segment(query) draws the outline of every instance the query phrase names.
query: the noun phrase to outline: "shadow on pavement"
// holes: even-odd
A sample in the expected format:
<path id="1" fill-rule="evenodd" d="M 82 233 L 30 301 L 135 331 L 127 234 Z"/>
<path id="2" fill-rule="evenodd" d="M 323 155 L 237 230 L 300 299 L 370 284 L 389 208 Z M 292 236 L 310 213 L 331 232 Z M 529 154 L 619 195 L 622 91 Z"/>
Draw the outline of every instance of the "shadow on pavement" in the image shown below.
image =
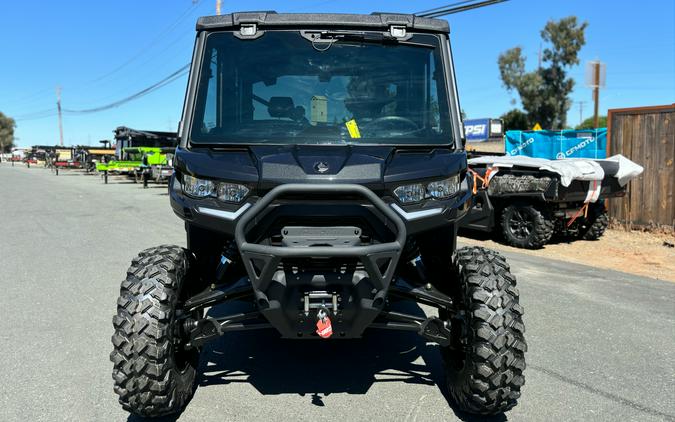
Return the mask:
<path id="1" fill-rule="evenodd" d="M 132 415 L 131 415 L 127 418 L 127 422 L 173 422 L 177 421 L 180 416 L 181 415 L 175 415 L 156 418 L 148 418 Z"/>
<path id="2" fill-rule="evenodd" d="M 455 409 L 449 401 L 445 385 L 444 367 L 437 346 L 425 342 L 417 333 L 379 330 L 367 330 L 362 339 L 325 341 L 317 339 L 299 340 L 281 339 L 274 330 L 229 333 L 210 344 L 202 351 L 199 387 L 204 388 L 214 385 L 248 383 L 263 395 L 296 394 L 305 397 L 315 406 L 324 406 L 323 398 L 335 393 L 366 394 L 374 383 L 389 382 L 437 386 L 459 419 L 466 421 L 506 421 L 506 416 L 502 414 L 490 418 L 476 417 Z M 245 310 L 234 304 L 211 309 L 209 315 L 214 316 Z M 424 317 L 423 310 L 413 303 L 405 303 L 395 309 Z"/>
<path id="3" fill-rule="evenodd" d="M 306 398 L 314 406 L 325 407 L 324 398 L 337 393 L 366 394 L 374 383 L 388 382 L 425 385 L 438 388 L 458 419 L 469 422 L 502 422 L 508 420 L 504 414 L 488 417 L 471 415 L 456 409 L 449 399 L 445 385 L 444 367 L 437 346 L 425 342 L 417 333 L 379 330 L 367 330 L 362 339 L 324 341 L 316 339 L 301 340 L 281 339 L 275 331 L 267 330 L 228 333 L 206 346 L 201 355 L 198 388 L 207 388 L 211 386 L 242 383 L 250 384 L 263 395 L 296 394 Z M 213 317 L 250 310 L 250 305 L 239 303 L 232 303 L 213 308 L 207 313 Z M 148 419 L 130 415 L 127 422 L 175 422 L 181 415 L 156 419 Z M 424 317 L 422 309 L 414 303 L 404 303 L 394 309 Z"/>
<path id="4" fill-rule="evenodd" d="M 458 228 L 458 235 L 464 237 L 465 237 L 477 240 L 494 240 L 498 237 L 493 233 L 496 233 L 496 230 L 492 232 L 463 228 Z"/>

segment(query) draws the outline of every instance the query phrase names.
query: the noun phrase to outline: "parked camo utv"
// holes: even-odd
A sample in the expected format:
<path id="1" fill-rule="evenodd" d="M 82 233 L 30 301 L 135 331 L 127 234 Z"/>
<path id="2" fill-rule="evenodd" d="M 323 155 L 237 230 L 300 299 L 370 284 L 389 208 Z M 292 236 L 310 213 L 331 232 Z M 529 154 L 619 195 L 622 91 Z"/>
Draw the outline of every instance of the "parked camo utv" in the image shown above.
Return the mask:
<path id="1" fill-rule="evenodd" d="M 201 346 L 230 331 L 273 328 L 284 338 L 336 341 L 367 335 L 373 328 L 412 331 L 439 345 L 445 363 L 448 392 L 458 409 L 479 414 L 496 414 L 514 407 L 524 383 L 524 329 L 516 282 L 503 256 L 477 246 L 456 250 L 456 223 L 466 211 L 472 190 L 460 133 L 460 118 L 446 22 L 407 15 L 382 14 L 360 15 L 253 13 L 200 18 L 197 25 L 198 35 L 169 190 L 172 209 L 185 223 L 188 248 L 166 245 L 144 250 L 133 260 L 122 285 L 114 326 L 112 355 L 114 388 L 123 407 L 136 415 L 157 416 L 181 412 L 193 395 Z M 252 310 L 223 316 L 205 315 L 205 308 L 233 301 L 248 301 Z M 392 310 L 392 303 L 408 300 L 438 309 L 426 318 Z"/>
<path id="2" fill-rule="evenodd" d="M 473 153 L 474 157 L 469 158 L 469 172 L 474 176 L 474 196 L 469 214 L 461 221 L 460 228 L 490 232 L 501 232 L 503 239 L 511 246 L 530 249 L 542 248 L 555 235 L 571 239 L 598 240 L 610 224 L 604 201 L 625 196 L 628 182 L 642 173 L 643 167 L 620 155 L 598 160 L 581 158 L 561 160 L 548 160 L 523 156 L 483 155 Z"/>

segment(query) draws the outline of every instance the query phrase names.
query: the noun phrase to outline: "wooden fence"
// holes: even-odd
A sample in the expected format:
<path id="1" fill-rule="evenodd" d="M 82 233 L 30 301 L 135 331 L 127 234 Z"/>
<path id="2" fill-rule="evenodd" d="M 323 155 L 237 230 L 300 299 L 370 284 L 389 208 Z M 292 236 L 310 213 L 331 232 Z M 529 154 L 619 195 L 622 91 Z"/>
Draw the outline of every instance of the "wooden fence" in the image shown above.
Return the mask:
<path id="1" fill-rule="evenodd" d="M 611 216 L 622 222 L 643 226 L 664 226 L 675 229 L 675 209 L 673 192 L 675 188 L 675 104 L 665 106 L 646 107 L 608 110 L 608 156 L 622 154 L 644 167 L 644 173 L 629 183 L 627 197 L 609 201 L 609 211 Z"/>

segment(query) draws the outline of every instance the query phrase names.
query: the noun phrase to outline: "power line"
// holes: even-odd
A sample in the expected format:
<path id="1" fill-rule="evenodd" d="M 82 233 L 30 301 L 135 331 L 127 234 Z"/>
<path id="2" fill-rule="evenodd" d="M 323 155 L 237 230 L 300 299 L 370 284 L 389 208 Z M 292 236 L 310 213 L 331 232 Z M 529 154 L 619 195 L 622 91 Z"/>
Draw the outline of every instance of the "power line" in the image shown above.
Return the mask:
<path id="1" fill-rule="evenodd" d="M 428 18 L 436 18 L 448 15 L 462 12 L 478 8 L 492 5 L 504 2 L 509 0 L 487 0 L 476 2 L 469 0 L 465 0 L 440 7 L 417 13 L 415 15 Z"/>
<path id="2" fill-rule="evenodd" d="M 15 122 L 21 121 L 38 120 L 46 118 L 56 116 L 57 112 L 56 108 L 51 108 L 49 109 L 43 110 L 26 114 L 25 115 L 21 115 L 14 117 Z"/>
<path id="3" fill-rule="evenodd" d="M 135 54 L 113 69 L 106 73 L 89 81 L 85 84 L 93 84 L 109 77 L 123 69 L 141 57 L 147 57 L 146 52 L 159 42 L 166 39 L 166 36 L 175 30 L 181 22 L 182 22 L 196 11 L 200 5 L 201 0 L 192 0 L 191 5 L 185 10 L 170 24 L 159 33 L 147 44 Z M 23 106 L 40 101 L 45 101 L 45 93 L 50 92 L 53 88 L 46 88 L 11 101 L 13 106 L 19 105 Z M 159 52 L 160 54 L 166 51 L 170 47 L 174 45 L 180 40 L 184 39 L 184 35 L 179 38 L 174 40 L 167 46 Z"/>
<path id="4" fill-rule="evenodd" d="M 182 34 L 168 44 L 162 49 L 157 51 L 156 57 L 151 57 L 137 64 L 145 71 L 137 73 L 137 77 L 145 81 L 141 84 L 136 78 L 118 89 L 116 93 L 111 95 L 106 95 L 86 102 L 79 107 L 82 108 L 88 108 L 93 103 L 100 103 L 111 100 L 119 96 L 119 92 L 129 92 L 138 89 L 139 85 L 141 86 L 145 85 L 150 78 L 154 78 L 158 74 L 158 69 L 153 69 L 156 65 L 157 61 L 157 57 L 161 57 L 166 52 L 179 42 L 184 40 L 188 36 L 193 34 L 188 32 Z M 144 66 L 149 64 L 149 66 Z"/>
<path id="5" fill-rule="evenodd" d="M 67 113 L 78 114 L 86 114 L 99 112 L 118 107 L 133 100 L 140 98 L 173 82 L 188 72 L 189 63 L 182 67 L 156 83 L 146 88 L 120 100 L 101 106 L 85 109 L 68 109 L 64 108 L 63 111 Z"/>
<path id="6" fill-rule="evenodd" d="M 139 58 L 144 56 L 147 51 L 161 40 L 165 39 L 165 35 L 169 34 L 186 18 L 197 8 L 200 0 L 196 0 L 173 22 L 161 32 L 152 40 L 131 57 L 110 71 L 103 75 L 90 81 L 93 82 L 97 82 L 106 78 L 118 72 Z"/>
<path id="7" fill-rule="evenodd" d="M 148 87 L 129 96 L 108 104 L 91 108 L 83 109 L 72 109 L 62 108 L 61 111 L 68 114 L 87 114 L 99 112 L 118 107 L 126 103 L 142 97 L 163 87 L 175 81 L 188 72 L 190 64 L 186 64 L 166 77 Z M 58 114 L 58 108 L 51 108 L 17 116 L 14 120 L 19 121 L 36 120 L 54 116 Z"/>
<path id="8" fill-rule="evenodd" d="M 167 85 L 173 82 L 188 72 L 190 62 L 161 80 L 146 88 L 120 100 L 101 106 L 83 109 L 62 109 L 63 112 L 73 114 L 87 114 L 99 112 L 115 108 L 142 97 Z M 509 0 L 487 0 L 476 2 L 473 0 L 464 0 L 444 6 L 415 13 L 416 16 L 433 18 L 461 12 L 504 2 Z M 17 120 L 31 120 L 44 118 L 52 116 L 56 111 L 54 108 L 17 117 Z M 145 47 L 141 51 L 109 73 L 93 81 L 102 79 L 118 71 L 133 61 L 156 42 L 156 38 Z M 170 32 L 181 20 L 185 18 L 198 2 L 197 0 L 191 7 L 162 33 Z"/>
<path id="9" fill-rule="evenodd" d="M 465 1 L 461 1 L 443 6 L 438 7 L 422 11 L 415 13 L 414 14 L 421 17 L 427 17 L 427 15 L 429 15 L 437 13 L 442 10 L 453 7 L 456 7 L 465 4 L 473 2 L 477 0 L 463 0 Z"/>

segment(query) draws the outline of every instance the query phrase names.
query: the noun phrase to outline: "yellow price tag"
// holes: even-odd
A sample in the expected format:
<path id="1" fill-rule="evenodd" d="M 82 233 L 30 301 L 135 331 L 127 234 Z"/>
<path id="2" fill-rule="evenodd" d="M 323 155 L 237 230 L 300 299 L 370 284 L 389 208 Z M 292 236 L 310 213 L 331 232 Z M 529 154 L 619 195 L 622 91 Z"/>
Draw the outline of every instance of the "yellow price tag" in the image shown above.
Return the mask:
<path id="1" fill-rule="evenodd" d="M 360 132 L 357 123 L 355 119 L 353 119 L 346 122 L 345 123 L 351 138 L 361 138 Z"/>

